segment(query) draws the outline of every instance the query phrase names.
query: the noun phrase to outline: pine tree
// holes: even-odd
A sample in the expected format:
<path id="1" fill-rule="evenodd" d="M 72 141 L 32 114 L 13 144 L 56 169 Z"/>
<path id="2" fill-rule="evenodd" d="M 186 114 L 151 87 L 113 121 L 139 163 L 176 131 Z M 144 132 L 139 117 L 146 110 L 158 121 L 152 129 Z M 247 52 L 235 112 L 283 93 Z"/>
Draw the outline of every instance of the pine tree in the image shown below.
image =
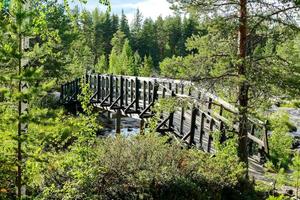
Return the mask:
<path id="1" fill-rule="evenodd" d="M 218 4 L 214 1 L 208 1 L 198 0 L 190 2 L 182 0 L 171 1 L 178 8 L 182 8 L 186 11 L 190 11 L 197 14 L 199 18 L 206 19 L 205 23 L 208 29 L 208 34 L 204 36 L 196 36 L 189 40 L 187 45 L 189 50 L 198 49 L 198 64 L 197 69 L 202 68 L 204 73 L 198 78 L 203 79 L 206 77 L 216 83 L 220 80 L 219 84 L 225 85 L 235 92 L 235 96 L 227 97 L 235 100 L 239 109 L 239 156 L 242 161 L 248 163 L 247 140 L 247 117 L 249 110 L 249 103 L 256 103 L 261 94 L 265 95 L 271 92 L 275 85 L 271 86 L 269 81 L 274 71 L 270 69 L 277 65 L 280 60 L 277 55 L 276 49 L 278 45 L 287 39 L 287 36 L 293 36 L 294 34 L 289 27 L 300 28 L 296 22 L 294 13 L 300 6 L 298 1 L 273 1 L 267 4 L 259 1 L 237 0 Z M 269 38 L 277 38 L 275 42 L 266 42 L 266 35 Z M 170 43 L 171 49 L 175 46 Z M 208 66 L 212 68 L 207 71 Z M 275 73 L 279 79 L 279 74 Z M 228 81 L 224 82 L 225 78 Z"/>
<path id="2" fill-rule="evenodd" d="M 146 77 L 150 77 L 153 73 L 153 64 L 152 57 L 150 56 L 146 57 L 148 56 L 145 56 L 144 59 L 143 65 L 140 71 L 140 75 Z"/>

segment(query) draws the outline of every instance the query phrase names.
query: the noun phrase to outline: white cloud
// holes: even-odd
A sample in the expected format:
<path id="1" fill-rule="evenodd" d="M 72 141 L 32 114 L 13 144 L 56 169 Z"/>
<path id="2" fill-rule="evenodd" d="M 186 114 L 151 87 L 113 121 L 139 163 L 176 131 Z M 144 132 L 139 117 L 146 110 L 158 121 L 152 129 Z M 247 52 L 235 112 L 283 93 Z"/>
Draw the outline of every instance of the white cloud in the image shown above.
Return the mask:
<path id="1" fill-rule="evenodd" d="M 170 4 L 165 0 L 145 0 L 140 2 L 134 3 L 128 3 L 115 5 L 116 7 L 123 8 L 123 9 L 130 8 L 139 9 L 145 18 L 150 17 L 153 19 L 155 19 L 159 16 L 165 17 L 173 14 L 173 12 L 170 8 Z M 131 22 L 134 16 L 134 12 L 130 13 L 126 13 L 127 17 L 129 22 Z"/>

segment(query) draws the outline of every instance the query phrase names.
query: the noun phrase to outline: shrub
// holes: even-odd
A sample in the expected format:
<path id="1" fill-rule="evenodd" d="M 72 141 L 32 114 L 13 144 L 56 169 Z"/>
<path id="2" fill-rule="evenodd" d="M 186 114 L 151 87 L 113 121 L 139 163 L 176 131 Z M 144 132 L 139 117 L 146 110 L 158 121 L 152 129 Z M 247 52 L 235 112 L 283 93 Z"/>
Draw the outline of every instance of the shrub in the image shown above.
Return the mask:
<path id="1" fill-rule="evenodd" d="M 280 196 L 270 196 L 266 199 L 269 200 L 290 200 L 290 198 L 283 195 L 278 195 Z"/>
<path id="2" fill-rule="evenodd" d="M 293 159 L 292 161 L 293 161 L 291 165 L 290 166 L 291 170 L 293 171 L 290 177 L 292 179 L 290 180 L 292 187 L 293 185 L 296 189 L 296 196 L 297 200 L 299 196 L 300 178 L 300 157 L 299 153 L 296 153 L 296 154 Z"/>
<path id="3" fill-rule="evenodd" d="M 281 168 L 287 168 L 290 162 L 291 153 L 291 149 L 293 140 L 291 135 L 289 133 L 289 118 L 287 114 L 288 113 L 284 113 L 278 112 L 271 116 L 271 125 L 272 133 L 269 140 L 270 152 L 270 159 L 273 165 L 277 171 Z"/>
<path id="4" fill-rule="evenodd" d="M 180 143 L 168 143 L 168 138 L 159 136 L 155 134 L 148 134 L 129 138 L 125 138 L 120 136 L 113 138 L 99 139 L 97 145 L 90 147 L 77 146 L 72 148 L 70 152 L 66 152 L 53 158 L 43 172 L 45 182 L 40 186 L 41 190 L 38 199 L 154 199 L 222 199 L 229 199 L 233 196 L 237 199 L 242 198 L 238 189 L 244 170 L 243 165 L 238 162 L 238 158 L 227 153 L 232 150 L 231 142 L 223 145 L 224 152 L 217 153 L 215 157 L 195 149 L 184 149 Z"/>

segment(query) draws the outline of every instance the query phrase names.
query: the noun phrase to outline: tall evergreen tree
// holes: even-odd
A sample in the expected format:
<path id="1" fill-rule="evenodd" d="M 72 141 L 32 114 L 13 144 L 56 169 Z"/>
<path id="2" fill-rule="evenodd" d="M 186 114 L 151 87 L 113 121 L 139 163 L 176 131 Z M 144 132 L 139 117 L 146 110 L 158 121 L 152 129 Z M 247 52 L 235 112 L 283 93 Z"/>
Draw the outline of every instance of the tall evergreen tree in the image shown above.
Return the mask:
<path id="1" fill-rule="evenodd" d="M 144 21 L 141 33 L 140 44 L 139 42 L 139 47 L 138 51 L 142 58 L 143 57 L 146 55 L 150 55 L 152 57 L 154 65 L 157 66 L 158 66 L 159 58 L 159 50 L 158 46 L 157 35 L 155 27 L 155 25 L 152 19 L 148 18 Z"/>
<path id="2" fill-rule="evenodd" d="M 185 48 L 183 38 L 181 17 L 178 15 L 174 17 L 167 17 L 165 20 L 165 27 L 167 32 L 168 38 L 168 44 L 170 47 L 170 51 L 171 55 L 182 55 L 182 52 L 183 54 Z"/>
<path id="3" fill-rule="evenodd" d="M 153 61 L 151 56 L 145 56 L 144 59 L 142 68 L 140 70 L 140 75 L 146 77 L 150 77 L 153 73 Z"/>
<path id="4" fill-rule="evenodd" d="M 135 13 L 133 21 L 131 25 L 131 34 L 132 44 L 134 51 L 138 50 L 139 52 L 139 46 L 141 38 L 141 34 L 143 21 L 143 17 L 139 10 L 138 8 Z"/>
<path id="5" fill-rule="evenodd" d="M 159 56 L 159 61 L 162 61 L 163 59 L 163 58 L 167 57 L 168 54 L 169 56 L 169 52 L 167 52 L 167 46 L 168 42 L 166 38 L 167 38 L 167 32 L 165 26 L 165 20 L 160 16 L 156 19 L 155 23 L 156 31 L 157 40 L 159 51 L 158 50 Z"/>
<path id="6" fill-rule="evenodd" d="M 132 69 L 132 75 L 137 76 L 139 75 L 139 73 L 142 63 L 142 59 L 138 52 L 136 51 L 134 54 L 134 63 Z"/>
<path id="7" fill-rule="evenodd" d="M 125 35 L 122 31 L 118 30 L 114 35 L 111 41 L 111 45 L 113 46 L 111 53 L 109 57 L 109 73 L 118 74 L 123 74 L 123 64 L 121 60 L 121 56 L 120 56 L 122 53 L 124 45 L 128 40 Z"/>
<path id="8" fill-rule="evenodd" d="M 118 30 L 113 36 L 112 41 L 111 39 L 111 44 L 113 47 L 113 49 L 117 52 L 115 53 L 121 54 L 123 47 L 124 44 L 126 39 L 126 35 L 120 30 Z"/>
<path id="9" fill-rule="evenodd" d="M 120 59 L 120 63 L 122 64 L 121 71 L 122 72 L 118 74 L 134 75 L 135 71 L 134 66 L 134 61 L 133 52 L 130 46 L 129 41 L 130 40 L 126 39 L 124 44 L 123 47 L 121 55 L 119 59 Z"/>
<path id="10" fill-rule="evenodd" d="M 120 22 L 120 26 L 119 29 L 126 35 L 126 39 L 127 37 L 130 41 L 131 36 L 130 33 L 130 29 L 129 27 L 127 18 L 124 12 L 124 10 L 122 10 L 121 18 Z"/>

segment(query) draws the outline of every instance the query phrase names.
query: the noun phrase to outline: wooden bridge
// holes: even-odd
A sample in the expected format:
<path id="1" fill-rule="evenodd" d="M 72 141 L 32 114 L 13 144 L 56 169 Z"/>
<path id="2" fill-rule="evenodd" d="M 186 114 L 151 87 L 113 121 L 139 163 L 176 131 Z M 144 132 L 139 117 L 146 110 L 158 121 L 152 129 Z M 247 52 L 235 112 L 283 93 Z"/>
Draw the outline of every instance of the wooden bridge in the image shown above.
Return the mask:
<path id="1" fill-rule="evenodd" d="M 99 108 L 118 113 L 118 115 L 133 117 L 138 117 L 143 122 L 155 114 L 153 110 L 154 105 L 159 102 L 159 99 L 174 98 L 185 103 L 179 103 L 171 112 L 162 112 L 156 130 L 163 134 L 168 133 L 172 133 L 178 138 L 187 144 L 192 145 L 207 152 L 215 152 L 212 143 L 213 140 L 212 133 L 217 130 L 222 133 L 221 142 L 226 140 L 225 131 L 237 133 L 238 122 L 236 120 L 239 111 L 235 107 L 214 95 L 200 88 L 191 82 L 178 80 L 127 76 L 121 76 L 97 74 L 90 74 L 80 78 L 76 79 L 61 86 L 61 102 L 66 105 L 78 105 L 78 95 L 81 90 L 81 81 L 87 83 L 94 94 L 90 98 L 90 103 Z M 266 123 L 260 121 L 256 119 L 248 118 L 248 144 L 249 156 L 261 162 L 269 152 L 268 144 L 267 129 Z M 117 133 L 120 132 L 120 120 L 117 120 Z"/>

